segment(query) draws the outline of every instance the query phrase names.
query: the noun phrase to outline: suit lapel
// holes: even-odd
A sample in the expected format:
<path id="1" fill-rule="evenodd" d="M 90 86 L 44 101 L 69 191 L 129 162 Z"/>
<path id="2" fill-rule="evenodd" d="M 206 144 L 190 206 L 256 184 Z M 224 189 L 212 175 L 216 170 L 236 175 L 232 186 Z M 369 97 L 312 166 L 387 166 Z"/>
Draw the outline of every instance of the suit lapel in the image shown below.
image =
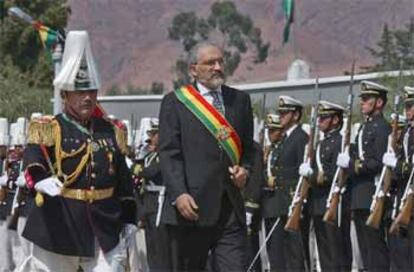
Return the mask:
<path id="1" fill-rule="evenodd" d="M 225 109 L 225 117 L 228 122 L 234 126 L 234 114 L 235 112 L 233 100 L 231 96 L 231 93 L 227 87 L 223 85 L 222 88 L 222 93 L 223 101 Z"/>

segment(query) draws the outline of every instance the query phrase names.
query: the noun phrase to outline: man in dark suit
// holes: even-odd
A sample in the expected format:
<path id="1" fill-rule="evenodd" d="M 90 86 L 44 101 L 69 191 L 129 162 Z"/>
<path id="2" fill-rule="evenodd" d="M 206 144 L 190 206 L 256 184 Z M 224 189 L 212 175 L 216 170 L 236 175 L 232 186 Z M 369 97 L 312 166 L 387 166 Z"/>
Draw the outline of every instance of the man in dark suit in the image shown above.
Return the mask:
<path id="1" fill-rule="evenodd" d="M 279 145 L 275 154 L 277 158 L 271 162 L 271 169 L 272 177 L 274 182 L 267 182 L 274 185 L 273 190 L 268 188 L 263 198 L 263 216 L 265 219 L 266 231 L 269 232 L 274 224 L 279 221 L 267 245 L 267 250 L 272 271 L 303 271 L 305 268 L 305 260 L 304 247 L 301 233 L 293 233 L 283 230 L 287 220 L 288 211 L 299 178 L 298 169 L 304 158 L 304 149 L 309 137 L 301 127 L 300 120 L 302 115 L 303 103 L 298 100 L 288 96 L 279 96 L 278 110 L 280 117 L 280 123 L 284 130 L 284 137 L 282 141 Z"/>
<path id="2" fill-rule="evenodd" d="M 299 169 L 300 176 L 308 177 L 311 183 L 311 192 L 308 199 L 309 207 L 309 212 L 313 221 L 317 244 L 318 254 L 322 271 L 350 271 L 352 263 L 352 253 L 350 237 L 350 215 L 346 210 L 342 208 L 341 219 L 341 226 L 328 224 L 323 221 L 323 216 L 326 210 L 326 206 L 335 174 L 338 168 L 336 164 L 337 156 L 341 151 L 342 137 L 340 133 L 343 122 L 343 117 L 344 107 L 327 101 L 320 101 L 318 107 L 318 126 L 320 131 L 324 133 L 324 138 L 317 145 L 312 165 L 307 162 L 302 164 Z M 344 203 L 345 199 L 344 197 L 341 202 Z"/>
<path id="3" fill-rule="evenodd" d="M 390 126 L 385 119 L 382 113 L 387 101 L 387 95 L 388 89 L 381 85 L 367 81 L 361 82 L 360 102 L 361 112 L 364 118 L 364 121 L 356 136 L 356 144 L 351 147 L 351 155 L 345 152 L 338 154 L 337 165 L 347 170 L 350 175 L 348 188 L 351 190 L 351 207 L 357 235 L 358 242 L 364 266 L 369 271 L 389 271 L 389 254 L 385 239 L 386 231 L 382 225 L 379 230 L 366 226 L 366 221 L 370 213 L 370 206 L 383 165 L 382 158 L 387 148 L 388 138 L 390 131 Z"/>
<path id="4" fill-rule="evenodd" d="M 194 84 L 185 86 L 165 96 L 162 102 L 160 114 L 160 159 L 162 175 L 167 187 L 167 192 L 162 221 L 168 226 L 172 246 L 173 264 L 172 271 L 199 271 L 205 269 L 209 250 L 211 268 L 215 271 L 242 271 L 245 267 L 244 251 L 246 239 L 246 227 L 244 203 L 241 190 L 245 185 L 251 161 L 253 128 L 251 103 L 249 95 L 224 85 L 224 59 L 222 50 L 216 45 L 204 43 L 195 47 L 190 54 L 189 71 L 195 80 Z"/>

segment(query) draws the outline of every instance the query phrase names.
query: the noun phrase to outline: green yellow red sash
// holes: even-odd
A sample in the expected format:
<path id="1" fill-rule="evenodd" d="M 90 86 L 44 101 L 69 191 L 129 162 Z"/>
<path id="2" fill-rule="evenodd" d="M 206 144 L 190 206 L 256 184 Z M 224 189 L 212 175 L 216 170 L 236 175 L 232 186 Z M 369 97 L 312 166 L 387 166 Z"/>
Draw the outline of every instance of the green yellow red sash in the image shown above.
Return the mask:
<path id="1" fill-rule="evenodd" d="M 212 105 L 207 102 L 193 86 L 188 85 L 182 87 L 175 91 L 175 94 L 179 101 L 183 103 L 201 122 L 212 134 L 217 139 L 219 143 L 226 152 L 233 164 L 234 165 L 239 165 L 242 151 L 240 139 L 236 131 L 228 122 Z"/>

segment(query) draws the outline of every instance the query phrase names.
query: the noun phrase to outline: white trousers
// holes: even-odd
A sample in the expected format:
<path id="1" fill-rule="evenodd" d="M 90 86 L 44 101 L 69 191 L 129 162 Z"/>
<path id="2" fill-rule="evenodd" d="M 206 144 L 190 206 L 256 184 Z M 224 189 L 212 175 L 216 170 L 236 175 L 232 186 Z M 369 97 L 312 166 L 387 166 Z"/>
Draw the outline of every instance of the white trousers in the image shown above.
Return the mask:
<path id="1" fill-rule="evenodd" d="M 8 272 L 13 271 L 15 265 L 13 261 L 12 250 L 12 240 L 13 232 L 7 228 L 7 220 L 0 220 L 0 272 Z"/>
<path id="2" fill-rule="evenodd" d="M 104 254 L 97 243 L 95 247 L 95 257 L 84 257 L 70 256 L 53 253 L 33 244 L 32 247 L 30 256 L 25 261 L 16 271 L 21 272 L 77 272 L 80 266 L 84 272 L 122 272 L 126 271 L 127 263 L 127 252 L 124 241 L 122 239 L 121 242 L 112 250 Z"/>

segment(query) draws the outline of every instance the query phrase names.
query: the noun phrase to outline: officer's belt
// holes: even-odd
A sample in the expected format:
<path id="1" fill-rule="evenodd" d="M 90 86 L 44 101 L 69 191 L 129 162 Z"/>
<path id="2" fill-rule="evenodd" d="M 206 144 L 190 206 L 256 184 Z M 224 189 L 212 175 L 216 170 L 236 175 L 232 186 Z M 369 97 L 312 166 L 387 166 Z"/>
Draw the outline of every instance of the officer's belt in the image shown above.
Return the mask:
<path id="1" fill-rule="evenodd" d="M 60 195 L 65 198 L 92 202 L 96 200 L 101 200 L 106 199 L 112 197 L 114 191 L 114 187 L 110 187 L 112 188 L 100 189 L 74 189 L 66 188 L 62 189 L 61 193 Z"/>
<path id="2" fill-rule="evenodd" d="M 147 185 L 144 187 L 147 192 L 158 192 L 158 193 L 164 190 L 165 190 L 165 186 L 159 185 Z"/>

